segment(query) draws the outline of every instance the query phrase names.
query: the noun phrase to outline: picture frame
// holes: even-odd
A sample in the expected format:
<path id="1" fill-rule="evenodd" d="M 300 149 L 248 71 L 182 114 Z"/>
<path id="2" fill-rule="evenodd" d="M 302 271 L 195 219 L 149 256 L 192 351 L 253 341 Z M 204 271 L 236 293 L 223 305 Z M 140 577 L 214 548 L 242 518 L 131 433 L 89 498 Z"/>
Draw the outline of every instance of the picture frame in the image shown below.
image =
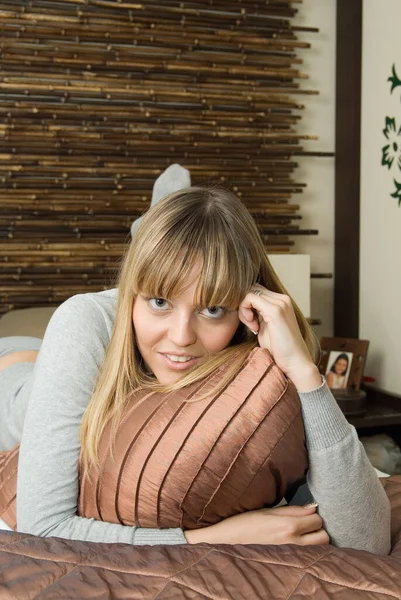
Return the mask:
<path id="1" fill-rule="evenodd" d="M 325 376 L 329 387 L 333 390 L 347 389 L 348 390 L 359 390 L 361 383 L 369 345 L 369 341 L 353 338 L 327 337 L 322 337 L 320 341 L 321 351 L 320 361 L 318 366 L 321 374 Z"/>

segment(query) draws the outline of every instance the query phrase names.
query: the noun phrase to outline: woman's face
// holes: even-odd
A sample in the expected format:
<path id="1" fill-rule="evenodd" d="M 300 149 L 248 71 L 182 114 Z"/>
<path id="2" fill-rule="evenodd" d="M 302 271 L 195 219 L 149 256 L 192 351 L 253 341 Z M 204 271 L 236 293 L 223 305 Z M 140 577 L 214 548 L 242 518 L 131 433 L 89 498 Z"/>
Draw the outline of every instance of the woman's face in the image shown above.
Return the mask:
<path id="1" fill-rule="evenodd" d="M 135 300 L 133 310 L 133 323 L 139 350 L 146 364 L 161 384 L 171 384 L 183 377 L 188 371 L 208 355 L 212 355 L 222 350 L 228 346 L 239 325 L 238 311 L 228 311 L 221 307 L 200 307 L 196 305 L 195 292 L 198 280 L 196 277 L 191 284 L 179 295 L 173 298 L 148 298 L 140 293 Z"/>
<path id="2" fill-rule="evenodd" d="M 346 360 L 344 359 L 338 359 L 336 363 L 335 364 L 335 370 L 336 374 L 342 374 L 346 372 L 347 368 L 348 365 Z"/>

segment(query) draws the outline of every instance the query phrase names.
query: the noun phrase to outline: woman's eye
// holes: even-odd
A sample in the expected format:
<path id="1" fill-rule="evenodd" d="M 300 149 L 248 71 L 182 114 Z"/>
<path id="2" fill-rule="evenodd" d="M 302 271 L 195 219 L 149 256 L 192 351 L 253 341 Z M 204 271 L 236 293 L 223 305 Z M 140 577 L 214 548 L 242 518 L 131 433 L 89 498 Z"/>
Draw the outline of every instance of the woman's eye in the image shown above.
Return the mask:
<path id="1" fill-rule="evenodd" d="M 160 310 L 162 310 L 168 308 L 168 301 L 162 298 L 150 298 L 148 301 L 150 305 L 153 309 Z"/>
<path id="2" fill-rule="evenodd" d="M 210 318 L 214 318 L 217 319 L 222 317 L 226 314 L 227 310 L 223 307 L 219 306 L 213 306 L 203 309 L 201 312 L 206 316 Z"/>

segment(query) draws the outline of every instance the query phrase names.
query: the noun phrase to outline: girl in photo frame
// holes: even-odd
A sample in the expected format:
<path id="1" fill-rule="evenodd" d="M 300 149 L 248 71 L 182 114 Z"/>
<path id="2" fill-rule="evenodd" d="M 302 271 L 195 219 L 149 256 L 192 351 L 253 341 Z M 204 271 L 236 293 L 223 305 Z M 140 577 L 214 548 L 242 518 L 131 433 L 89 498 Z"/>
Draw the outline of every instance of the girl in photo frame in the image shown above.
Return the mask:
<path id="1" fill-rule="evenodd" d="M 347 375 L 349 364 L 349 359 L 347 353 L 341 353 L 336 358 L 326 376 L 328 386 L 332 389 L 345 389 L 347 384 Z"/>
<path id="2" fill-rule="evenodd" d="M 54 536 L 79 540 L 141 544 L 179 544 L 205 542 L 212 544 L 333 544 L 387 555 L 390 550 L 390 504 L 353 428 L 342 414 L 316 364 L 318 345 L 310 326 L 277 277 L 269 261 L 256 224 L 240 200 L 231 192 L 220 188 L 192 187 L 170 193 L 152 206 L 141 221 L 124 256 L 116 287 L 102 292 L 74 295 L 58 307 L 50 320 L 43 341 L 35 338 L 0 338 L 0 450 L 7 450 L 20 443 L 17 495 L 17 530 L 41 536 Z M 230 378 L 237 376 L 251 352 L 258 347 L 268 350 L 281 373 L 295 386 L 301 405 L 309 464 L 307 479 L 313 502 L 305 506 L 278 506 L 242 512 L 207 527 L 194 529 L 131 526 L 78 516 L 79 489 L 78 466 L 80 458 L 89 465 L 99 461 L 99 438 L 111 418 L 117 426 L 129 393 L 134 389 L 161 390 L 176 394 L 195 382 L 201 382 L 230 361 Z M 39 351 L 33 360 L 23 353 Z"/>

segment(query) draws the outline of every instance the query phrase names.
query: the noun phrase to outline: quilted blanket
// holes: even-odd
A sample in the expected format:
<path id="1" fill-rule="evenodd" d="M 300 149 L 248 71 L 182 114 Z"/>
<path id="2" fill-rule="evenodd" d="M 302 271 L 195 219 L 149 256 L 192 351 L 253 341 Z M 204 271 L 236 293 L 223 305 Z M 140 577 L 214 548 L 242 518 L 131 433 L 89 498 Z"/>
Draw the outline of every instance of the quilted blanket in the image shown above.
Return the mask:
<path id="1" fill-rule="evenodd" d="M 401 599 L 401 476 L 395 476 L 382 481 L 392 505 L 392 551 L 390 556 L 376 556 L 366 552 L 329 546 L 245 546 L 209 545 L 147 546 L 137 547 L 124 544 L 94 543 L 32 536 L 13 532 L 0 532 L 0 600 L 106 599 L 212 599 L 216 600 L 243 599 L 291 599 L 380 600 Z"/>

